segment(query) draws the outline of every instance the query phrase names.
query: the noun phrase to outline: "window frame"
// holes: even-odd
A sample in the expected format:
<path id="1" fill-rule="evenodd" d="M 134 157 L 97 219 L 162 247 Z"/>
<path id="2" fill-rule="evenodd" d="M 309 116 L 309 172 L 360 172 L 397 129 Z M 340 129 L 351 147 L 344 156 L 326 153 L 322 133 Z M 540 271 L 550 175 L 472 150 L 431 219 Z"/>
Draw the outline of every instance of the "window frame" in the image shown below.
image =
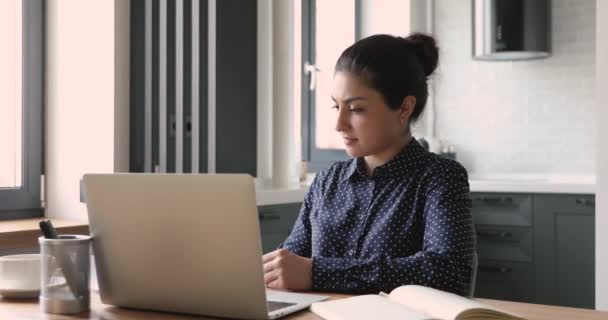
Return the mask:
<path id="1" fill-rule="evenodd" d="M 308 162 L 307 168 L 308 172 L 316 172 L 331 165 L 333 163 L 337 161 L 347 160 L 349 157 L 345 150 L 339 149 L 327 149 L 317 148 L 314 142 L 316 138 L 315 125 L 315 96 L 314 91 L 309 91 L 309 77 L 304 71 L 304 63 L 307 61 L 314 65 L 316 61 L 315 53 L 316 27 L 314 22 L 316 17 L 315 6 L 314 7 L 315 0 L 302 0 L 302 61 L 301 72 L 302 76 L 301 87 L 301 124 L 302 146 L 302 159 Z M 361 39 L 361 20 L 362 0 L 355 0 L 355 41 Z"/>
<path id="2" fill-rule="evenodd" d="M 0 220 L 27 218 L 43 216 L 43 203 L 41 196 L 43 165 L 44 100 L 45 40 L 45 0 L 23 0 L 23 78 L 22 101 L 23 113 L 22 140 L 23 144 L 22 169 L 22 186 L 18 188 L 0 188 Z"/>

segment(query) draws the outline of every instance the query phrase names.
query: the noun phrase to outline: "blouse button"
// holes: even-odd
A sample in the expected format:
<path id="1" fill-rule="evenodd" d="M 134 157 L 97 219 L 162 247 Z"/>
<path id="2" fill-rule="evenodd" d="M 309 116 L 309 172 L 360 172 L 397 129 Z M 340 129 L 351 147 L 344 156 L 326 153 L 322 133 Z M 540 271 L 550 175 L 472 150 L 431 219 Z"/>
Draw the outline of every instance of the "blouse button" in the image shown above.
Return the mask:
<path id="1" fill-rule="evenodd" d="M 354 250 L 352 249 L 348 251 L 348 254 L 351 256 L 355 255 L 354 254 Z"/>

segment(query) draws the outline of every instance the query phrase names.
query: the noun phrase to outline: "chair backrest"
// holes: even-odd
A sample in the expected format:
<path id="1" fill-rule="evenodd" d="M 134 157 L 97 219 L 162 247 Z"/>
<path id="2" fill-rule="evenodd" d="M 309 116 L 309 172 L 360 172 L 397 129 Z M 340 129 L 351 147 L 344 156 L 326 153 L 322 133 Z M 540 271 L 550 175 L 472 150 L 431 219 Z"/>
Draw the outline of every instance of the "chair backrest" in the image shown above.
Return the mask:
<path id="1" fill-rule="evenodd" d="M 473 298 L 475 289 L 477 272 L 478 266 L 478 256 L 476 252 L 473 253 L 472 269 L 470 279 L 469 289 L 469 293 L 468 294 L 469 298 Z"/>

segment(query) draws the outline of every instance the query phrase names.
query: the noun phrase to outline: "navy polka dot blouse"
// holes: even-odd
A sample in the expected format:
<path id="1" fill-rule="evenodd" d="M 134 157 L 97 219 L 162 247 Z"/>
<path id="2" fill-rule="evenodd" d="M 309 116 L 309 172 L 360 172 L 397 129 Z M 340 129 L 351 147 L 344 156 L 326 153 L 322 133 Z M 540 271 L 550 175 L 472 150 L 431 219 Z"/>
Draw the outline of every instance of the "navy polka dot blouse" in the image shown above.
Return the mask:
<path id="1" fill-rule="evenodd" d="M 355 293 L 377 293 L 381 291 L 389 292 L 399 286 L 409 284 L 423 285 L 463 295 L 467 295 L 475 242 L 474 230 L 470 208 L 469 186 L 466 170 L 457 162 L 442 158 L 426 150 L 414 139 L 392 160 L 376 168 L 372 176 L 367 176 L 363 157 L 335 163 L 317 174 L 305 198 L 298 218 L 290 234 L 282 246 L 293 253 L 313 259 L 313 290 Z"/>

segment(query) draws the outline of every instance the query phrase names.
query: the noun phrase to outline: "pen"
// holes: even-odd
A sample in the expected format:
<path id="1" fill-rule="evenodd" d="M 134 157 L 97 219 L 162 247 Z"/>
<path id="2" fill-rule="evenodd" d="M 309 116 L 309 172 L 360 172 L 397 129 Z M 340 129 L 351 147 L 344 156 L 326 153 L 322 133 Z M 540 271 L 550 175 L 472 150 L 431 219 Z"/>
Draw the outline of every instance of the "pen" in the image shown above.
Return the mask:
<path id="1" fill-rule="evenodd" d="M 41 231 L 45 237 L 45 238 L 52 239 L 60 239 L 60 238 L 56 230 L 53 226 L 50 220 L 44 220 L 39 222 L 39 224 Z M 77 237 L 71 236 L 62 236 L 61 239 L 74 239 Z"/>
<path id="2" fill-rule="evenodd" d="M 77 279 L 74 277 L 78 275 L 77 274 L 72 265 L 71 260 L 68 255 L 57 255 L 57 252 L 55 255 L 57 262 L 63 273 L 65 279 L 71 291 L 75 298 L 79 299 L 80 294 L 76 283 Z M 45 238 L 50 239 L 72 239 L 76 237 L 68 237 L 60 238 L 56 230 L 53 226 L 50 220 L 44 220 L 39 222 L 39 226 Z"/>
<path id="3" fill-rule="evenodd" d="M 52 225 L 50 221 L 51 220 L 44 220 L 39 222 L 39 225 L 42 232 L 45 237 L 45 238 L 52 239 L 57 239 L 59 238 L 58 234 L 55 229 Z"/>

